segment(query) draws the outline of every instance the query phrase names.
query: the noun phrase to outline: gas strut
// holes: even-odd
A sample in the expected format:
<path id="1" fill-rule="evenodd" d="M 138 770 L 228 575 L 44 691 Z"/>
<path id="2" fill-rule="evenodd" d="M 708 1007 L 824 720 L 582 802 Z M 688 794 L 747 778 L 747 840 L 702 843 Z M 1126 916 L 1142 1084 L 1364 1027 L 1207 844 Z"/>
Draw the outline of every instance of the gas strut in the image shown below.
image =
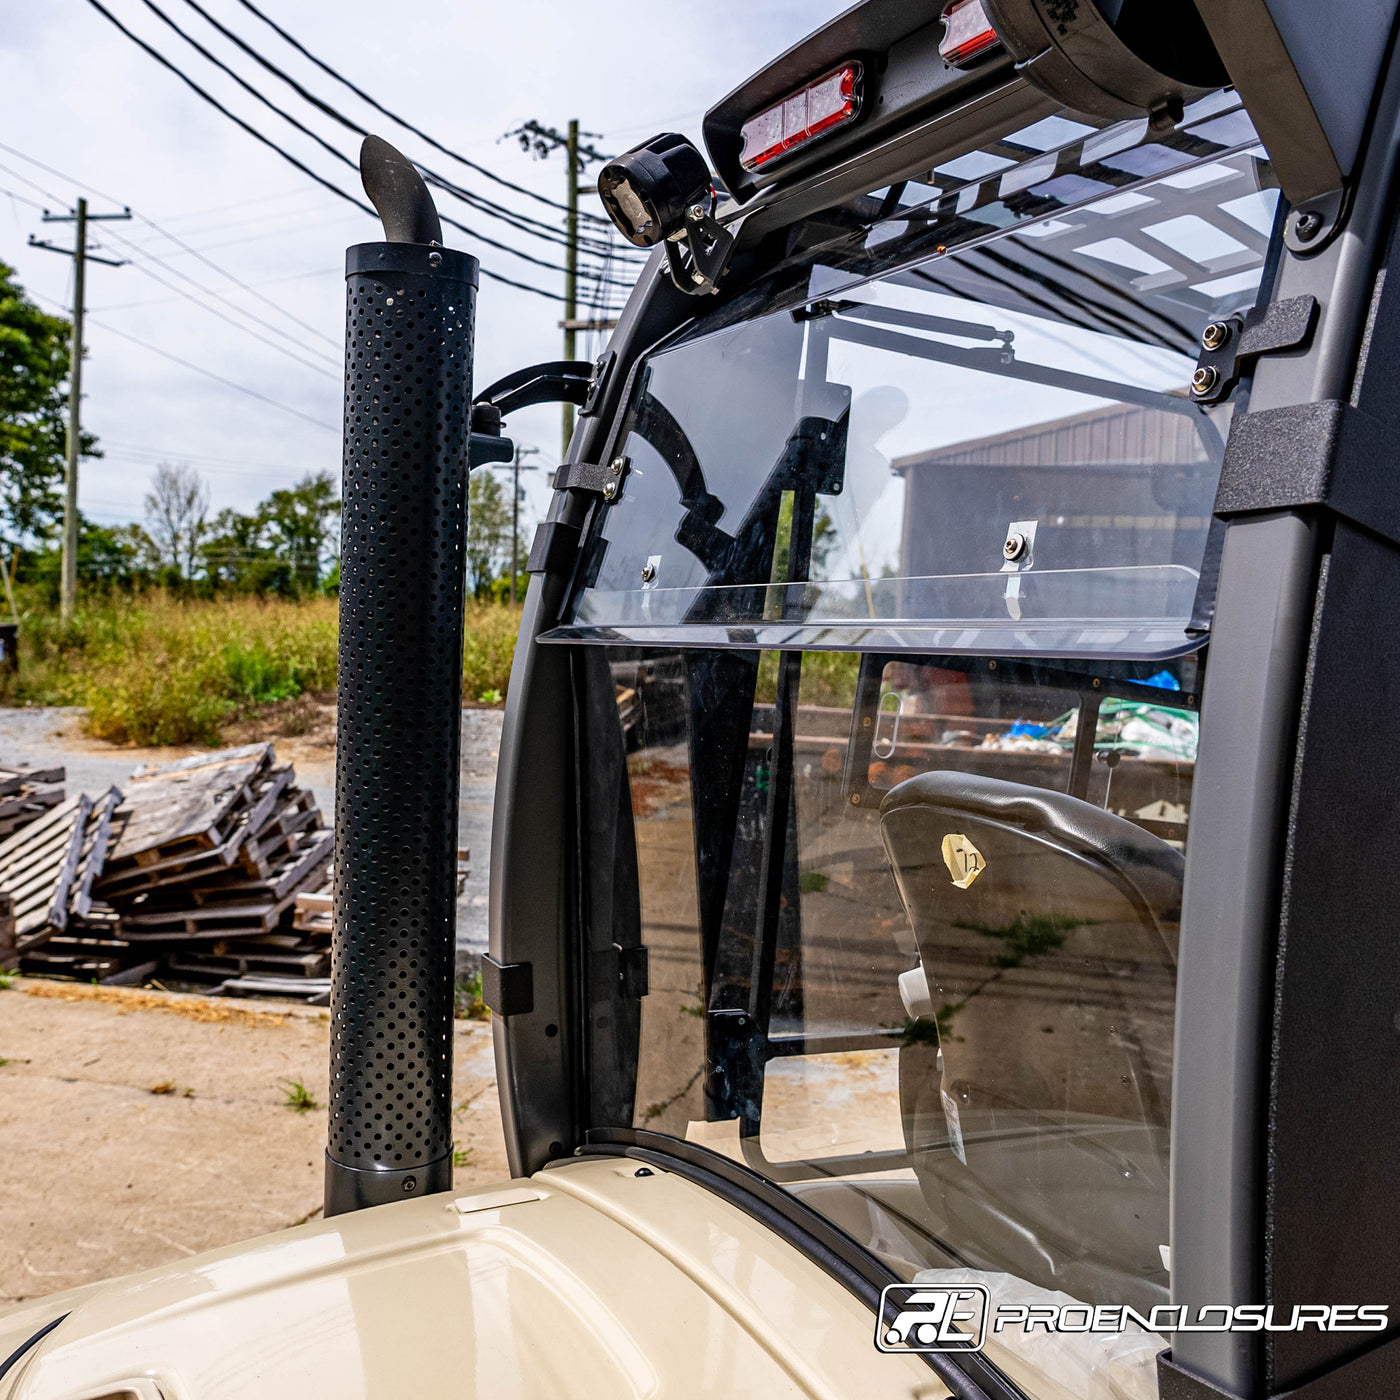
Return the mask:
<path id="1" fill-rule="evenodd" d="M 456 862 L 468 462 L 477 259 L 441 246 L 441 226 L 430 194 L 410 161 L 372 135 L 360 149 L 361 179 L 383 222 L 386 241 L 348 248 L 336 798 L 331 1077 L 325 1193 L 326 1216 L 451 1188 L 451 1102 Z"/>

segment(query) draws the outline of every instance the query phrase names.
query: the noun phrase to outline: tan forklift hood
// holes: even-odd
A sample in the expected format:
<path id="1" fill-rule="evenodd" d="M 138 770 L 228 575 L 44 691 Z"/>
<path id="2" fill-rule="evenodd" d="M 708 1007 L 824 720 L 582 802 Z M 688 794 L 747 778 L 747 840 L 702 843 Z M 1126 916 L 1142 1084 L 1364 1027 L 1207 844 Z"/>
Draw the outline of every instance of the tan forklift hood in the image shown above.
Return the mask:
<path id="1" fill-rule="evenodd" d="M 433 1400 L 498 1400 L 725 1396 L 936 1400 L 948 1391 L 918 1358 L 876 1351 L 873 1314 L 815 1264 L 749 1215 L 684 1178 L 622 1158 L 590 1158 L 495 1187 L 384 1206 L 297 1228 L 119 1280 L 52 1297 L 0 1315 L 0 1360 L 57 1316 L 68 1314 L 0 1380 L 0 1400 Z"/>

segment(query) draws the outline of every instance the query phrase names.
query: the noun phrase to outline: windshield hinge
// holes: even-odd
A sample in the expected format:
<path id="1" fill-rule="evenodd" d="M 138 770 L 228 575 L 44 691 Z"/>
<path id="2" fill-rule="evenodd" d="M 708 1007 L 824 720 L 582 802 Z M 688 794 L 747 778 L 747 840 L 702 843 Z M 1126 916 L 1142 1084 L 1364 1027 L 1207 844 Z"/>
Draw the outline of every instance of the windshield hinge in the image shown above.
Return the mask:
<path id="1" fill-rule="evenodd" d="M 1303 296 L 1252 309 L 1243 316 L 1211 321 L 1202 332 L 1200 353 L 1191 383 L 1191 400 L 1198 404 L 1209 405 L 1221 402 L 1232 392 L 1248 362 L 1262 354 L 1300 347 L 1309 339 L 1317 318 L 1318 304 L 1312 295 Z"/>
<path id="2" fill-rule="evenodd" d="M 562 463 L 555 473 L 554 486 L 556 490 L 573 490 L 601 495 L 605 501 L 612 503 L 620 497 L 625 480 L 631 468 L 630 457 L 619 455 L 606 464 L 578 463 Z"/>

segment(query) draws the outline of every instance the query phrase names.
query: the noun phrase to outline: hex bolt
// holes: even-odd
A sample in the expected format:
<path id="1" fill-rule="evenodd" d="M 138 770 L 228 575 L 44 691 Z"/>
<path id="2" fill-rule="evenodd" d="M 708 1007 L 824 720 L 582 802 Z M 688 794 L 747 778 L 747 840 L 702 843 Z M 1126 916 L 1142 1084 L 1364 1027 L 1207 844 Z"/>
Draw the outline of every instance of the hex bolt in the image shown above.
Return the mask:
<path id="1" fill-rule="evenodd" d="M 691 278 L 692 283 L 696 285 L 704 285 L 707 280 L 704 274 L 697 269 L 692 271 Z"/>
<path id="2" fill-rule="evenodd" d="M 1323 215 L 1316 211 L 1308 211 L 1299 214 L 1294 225 L 1294 235 L 1300 242 L 1310 242 L 1322 231 L 1325 221 Z"/>
<path id="3" fill-rule="evenodd" d="M 688 211 L 688 217 L 693 221 L 699 222 L 705 218 L 707 212 L 702 204 L 697 203 L 691 206 Z"/>
<path id="4" fill-rule="evenodd" d="M 1215 389 L 1220 379 L 1219 371 L 1214 366 L 1200 366 L 1193 374 L 1191 384 L 1193 394 L 1203 396 Z"/>
<path id="5" fill-rule="evenodd" d="M 1230 337 L 1230 327 L 1226 322 L 1210 322 L 1204 329 L 1201 338 L 1201 342 L 1204 348 L 1212 351 L 1220 349 Z"/>
<path id="6" fill-rule="evenodd" d="M 611 501 L 616 498 L 618 491 L 617 483 L 611 481 L 606 483 L 603 489 L 603 495 L 605 500 Z"/>
<path id="7" fill-rule="evenodd" d="M 1024 556 L 1028 548 L 1028 542 L 1025 535 L 1019 532 L 1013 532 L 1007 536 L 1003 546 L 1003 555 L 1008 562 L 1015 561 Z"/>
<path id="8" fill-rule="evenodd" d="M 642 567 L 641 576 L 644 583 L 650 583 L 655 579 L 657 571 L 654 564 L 648 562 Z"/>

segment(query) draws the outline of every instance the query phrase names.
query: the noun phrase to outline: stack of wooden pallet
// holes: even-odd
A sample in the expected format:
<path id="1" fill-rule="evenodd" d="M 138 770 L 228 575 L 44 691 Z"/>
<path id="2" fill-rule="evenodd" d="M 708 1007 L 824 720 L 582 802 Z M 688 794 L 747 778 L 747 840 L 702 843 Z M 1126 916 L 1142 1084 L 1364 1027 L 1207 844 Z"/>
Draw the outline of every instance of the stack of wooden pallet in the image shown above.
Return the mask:
<path id="1" fill-rule="evenodd" d="M 93 961 L 92 951 L 74 946 L 85 938 L 93 909 L 93 887 L 103 868 L 122 794 L 113 787 L 95 801 L 80 794 L 60 804 L 0 842 L 0 890 L 12 900 L 14 923 L 14 952 L 25 970 L 97 975 L 113 970 L 120 959 L 109 955 L 90 970 L 74 965 Z"/>
<path id="2" fill-rule="evenodd" d="M 328 867 L 324 880 L 319 888 L 308 890 L 296 896 L 293 927 L 307 933 L 329 938 L 334 932 L 333 901 L 334 889 L 334 868 Z M 459 848 L 457 856 L 456 891 L 458 898 L 462 895 L 469 872 L 470 848 Z"/>
<path id="3" fill-rule="evenodd" d="M 0 839 L 8 837 L 63 802 L 65 797 L 63 785 L 67 774 L 64 767 L 37 768 L 16 764 L 0 765 Z"/>
<path id="4" fill-rule="evenodd" d="M 137 771 L 127 785 L 121 812 L 123 823 L 95 892 L 117 915 L 119 934 L 140 960 L 159 958 L 170 975 L 199 979 L 238 977 L 255 970 L 306 979 L 324 975 L 329 955 L 289 927 L 297 894 L 322 883 L 333 844 L 311 794 L 298 788 L 291 764 L 278 764 L 271 744 L 262 743 Z"/>

